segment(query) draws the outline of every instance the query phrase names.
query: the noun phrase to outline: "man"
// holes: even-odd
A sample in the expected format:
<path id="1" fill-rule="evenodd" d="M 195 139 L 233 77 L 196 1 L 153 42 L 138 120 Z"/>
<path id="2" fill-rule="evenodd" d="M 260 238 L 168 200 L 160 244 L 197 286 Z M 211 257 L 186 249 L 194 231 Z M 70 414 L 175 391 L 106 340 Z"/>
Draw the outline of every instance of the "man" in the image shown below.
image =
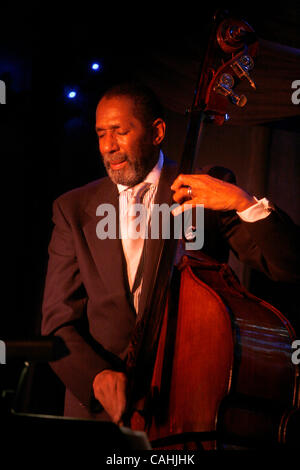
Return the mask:
<path id="1" fill-rule="evenodd" d="M 97 209 L 103 204 L 111 204 L 120 216 L 121 234 L 127 228 L 123 210 L 129 203 L 128 195 L 142 182 L 148 183 L 148 189 L 143 201 L 150 215 L 154 201 L 161 204 L 169 200 L 172 189 L 174 201 L 181 203 L 188 198 L 193 205 L 205 204 L 205 251 L 218 260 L 226 260 L 229 246 L 244 261 L 261 270 L 276 280 L 297 281 L 297 230 L 288 217 L 265 200 L 259 201 L 234 184 L 234 178 L 230 171 L 218 167 L 209 169 L 207 174 L 177 176 L 177 165 L 167 160 L 160 149 L 165 133 L 166 126 L 160 105 L 151 91 L 140 85 L 128 83 L 116 86 L 106 92 L 99 102 L 96 112 L 96 130 L 99 141 L 99 148 L 108 176 L 62 195 L 54 202 L 53 211 L 54 228 L 49 248 L 49 262 L 43 304 L 42 335 L 57 334 L 63 338 L 70 352 L 68 356 L 53 363 L 52 367 L 66 385 L 65 415 L 110 420 L 120 424 L 126 405 L 126 376 L 124 372 L 124 362 L 137 314 L 142 315 L 149 276 L 155 265 L 155 247 L 159 241 L 149 241 L 153 249 L 147 251 L 152 254 L 145 259 L 141 275 L 138 268 L 142 254 L 131 272 L 134 255 L 127 250 L 125 241 L 118 238 L 98 238 L 96 229 L 99 219 Z"/>

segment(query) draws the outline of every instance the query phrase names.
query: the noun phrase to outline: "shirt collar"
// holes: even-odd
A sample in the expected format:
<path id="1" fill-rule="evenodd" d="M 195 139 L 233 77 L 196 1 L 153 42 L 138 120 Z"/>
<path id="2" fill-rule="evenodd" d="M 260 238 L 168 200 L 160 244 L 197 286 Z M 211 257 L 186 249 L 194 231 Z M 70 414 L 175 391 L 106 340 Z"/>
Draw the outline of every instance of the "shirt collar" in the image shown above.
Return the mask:
<path id="1" fill-rule="evenodd" d="M 163 165 L 164 161 L 164 156 L 162 151 L 160 151 L 159 156 L 158 162 L 157 163 L 154 167 L 148 174 L 145 178 L 144 181 L 152 184 L 158 185 L 158 183 Z M 117 185 L 119 193 L 129 188 L 127 187 L 129 186 L 124 186 L 124 185 L 119 184 Z"/>

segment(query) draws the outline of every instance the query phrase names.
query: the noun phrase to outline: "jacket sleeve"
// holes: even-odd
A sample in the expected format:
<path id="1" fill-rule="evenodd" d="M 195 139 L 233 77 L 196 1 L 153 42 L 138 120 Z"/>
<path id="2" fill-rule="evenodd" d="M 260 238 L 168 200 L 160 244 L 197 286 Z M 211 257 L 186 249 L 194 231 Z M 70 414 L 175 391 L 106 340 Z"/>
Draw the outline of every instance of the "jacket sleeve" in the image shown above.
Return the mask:
<path id="1" fill-rule="evenodd" d="M 95 349 L 84 332 L 85 316 L 85 309 L 87 301 L 87 295 L 81 277 L 74 246 L 71 227 L 63 213 L 58 200 L 53 203 L 53 218 L 54 226 L 49 246 L 49 258 L 43 300 L 41 329 L 42 335 L 58 335 L 63 339 L 68 350 L 69 354 L 59 360 L 51 362 L 50 365 L 65 385 L 78 399 L 85 406 L 90 406 L 93 397 L 92 390 L 93 379 L 101 370 L 112 367 L 110 362 L 101 356 Z"/>
<path id="2" fill-rule="evenodd" d="M 296 283 L 300 283 L 300 261 L 299 238 L 300 233 L 299 228 L 287 215 L 287 214 L 275 206 L 270 214 L 264 219 L 253 222 L 246 222 L 241 220 L 237 214 L 232 212 L 221 214 L 220 219 L 221 230 L 230 247 L 235 254 L 241 261 L 262 272 L 274 281 L 281 282 Z"/>
<path id="3" fill-rule="evenodd" d="M 291 219 L 286 213 L 276 206 L 271 204 L 273 209 L 266 218 L 255 222 L 245 222 L 233 211 L 219 213 L 219 231 L 239 260 L 262 272 L 275 281 L 293 283 L 299 283 L 300 279 L 300 253 L 299 242 L 300 228 Z M 227 168 L 216 166 L 210 166 L 203 169 L 205 173 L 233 184 L 236 184 L 235 175 Z"/>

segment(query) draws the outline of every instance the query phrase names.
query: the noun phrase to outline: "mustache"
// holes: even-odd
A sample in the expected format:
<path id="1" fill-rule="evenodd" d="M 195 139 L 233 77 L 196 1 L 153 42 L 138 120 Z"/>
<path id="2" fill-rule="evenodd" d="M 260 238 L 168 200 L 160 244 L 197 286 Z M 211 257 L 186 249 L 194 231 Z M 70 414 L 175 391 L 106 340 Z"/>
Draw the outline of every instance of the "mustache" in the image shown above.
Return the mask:
<path id="1" fill-rule="evenodd" d="M 120 163 L 126 161 L 128 161 L 128 159 L 127 155 L 113 155 L 115 156 L 107 157 L 103 157 L 103 158 L 105 165 L 111 166 L 110 165 L 111 163 L 114 164 Z"/>

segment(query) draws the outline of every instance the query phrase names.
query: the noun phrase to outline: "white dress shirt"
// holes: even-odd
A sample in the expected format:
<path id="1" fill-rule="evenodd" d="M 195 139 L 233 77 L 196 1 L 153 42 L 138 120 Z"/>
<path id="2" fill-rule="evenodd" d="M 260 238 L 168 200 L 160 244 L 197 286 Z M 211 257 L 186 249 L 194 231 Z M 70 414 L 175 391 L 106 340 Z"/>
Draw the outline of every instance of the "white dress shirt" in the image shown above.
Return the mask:
<path id="1" fill-rule="evenodd" d="M 162 167 L 163 166 L 164 158 L 162 151 L 160 151 L 159 158 L 157 163 L 154 168 L 150 171 L 144 180 L 144 182 L 150 183 L 149 189 L 145 195 L 143 199 L 143 203 L 146 208 L 147 216 L 147 223 L 149 222 L 151 215 L 156 194 Z M 121 234 L 128 233 L 128 229 L 125 225 L 127 224 L 127 216 L 128 206 L 130 195 L 129 191 L 133 190 L 127 186 L 122 185 L 118 184 L 119 196 L 119 204 L 120 222 Z M 139 284 L 136 288 L 133 293 L 133 299 L 136 312 L 138 312 L 138 308 L 139 302 L 142 286 L 143 279 L 141 279 Z M 124 253 L 125 257 L 127 263 L 130 263 L 130 259 L 127 260 L 126 253 Z M 129 280 L 132 285 L 134 280 Z"/>

